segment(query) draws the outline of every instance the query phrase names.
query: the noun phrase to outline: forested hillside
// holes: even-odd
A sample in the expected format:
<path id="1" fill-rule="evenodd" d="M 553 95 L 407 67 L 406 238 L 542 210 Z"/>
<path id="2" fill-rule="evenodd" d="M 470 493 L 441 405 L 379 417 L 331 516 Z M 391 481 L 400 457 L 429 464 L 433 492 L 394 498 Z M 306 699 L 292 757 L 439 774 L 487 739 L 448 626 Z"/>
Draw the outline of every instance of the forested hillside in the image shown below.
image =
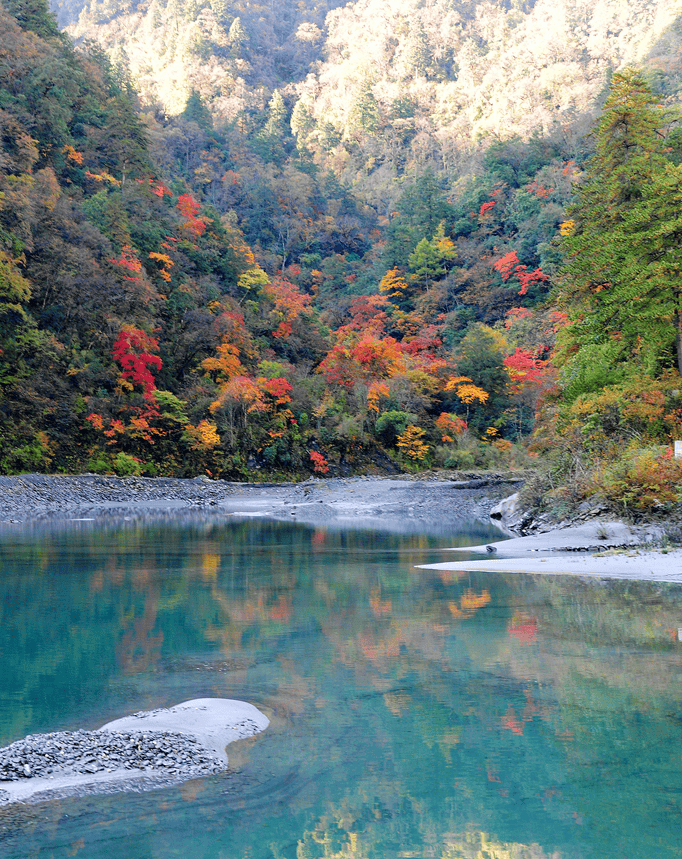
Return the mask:
<path id="1" fill-rule="evenodd" d="M 53 470 L 235 477 L 320 474 L 372 469 L 522 465 L 539 452 L 556 457 L 552 486 L 571 474 L 576 499 L 594 492 L 593 465 L 611 444 L 667 444 L 678 429 L 674 405 L 676 298 L 640 317 L 639 294 L 616 293 L 622 326 L 600 304 L 617 282 L 612 273 L 595 285 L 585 273 L 600 252 L 613 261 L 640 227 L 667 212 L 673 221 L 680 146 L 676 113 L 682 3 L 482 3 L 373 1 L 278 8 L 257 4 L 72 4 L 59 8 L 79 43 L 60 33 L 42 0 L 8 0 L 0 16 L 0 120 L 3 129 L 0 168 L 0 471 Z M 591 199 L 589 190 L 612 187 L 599 135 L 585 136 L 615 91 L 634 116 L 647 115 L 652 140 L 626 182 L 638 204 L 629 211 L 619 196 Z M 656 390 L 662 419 L 600 425 L 600 444 L 580 428 L 596 394 L 643 411 Z M 674 247 L 674 237 L 650 246 L 658 282 L 638 273 L 643 254 L 623 258 L 629 285 L 646 281 L 651 295 L 668 275 L 659 260 Z M 614 68 L 634 61 L 645 77 L 613 75 Z M 538 403 L 543 407 L 532 450 L 527 449 Z M 599 361 L 589 357 L 596 331 L 602 339 Z M 623 149 L 628 165 L 641 142 L 637 137 Z M 656 210 L 652 188 L 671 202 Z M 595 375 L 612 358 L 620 369 Z"/>
<path id="2" fill-rule="evenodd" d="M 368 174 L 362 189 L 386 194 L 390 180 L 417 166 L 458 173 L 481 138 L 506 139 L 515 134 L 572 137 L 582 129 L 613 70 L 635 62 L 665 67 L 667 91 L 674 95 L 679 87 L 679 39 L 669 37 L 682 10 L 679 0 L 638 0 L 626 3 L 615 0 L 375 0 L 273 5 L 225 0 L 179 0 L 127 3 L 93 1 L 59 9 L 74 38 L 95 40 L 109 51 L 121 74 L 129 74 L 144 99 L 161 104 L 168 113 L 179 113 L 192 88 L 200 94 L 218 126 L 238 121 L 243 127 L 257 121 L 276 90 L 282 96 L 297 144 L 332 162 L 337 175 L 346 171 L 352 183 L 359 169 Z"/>

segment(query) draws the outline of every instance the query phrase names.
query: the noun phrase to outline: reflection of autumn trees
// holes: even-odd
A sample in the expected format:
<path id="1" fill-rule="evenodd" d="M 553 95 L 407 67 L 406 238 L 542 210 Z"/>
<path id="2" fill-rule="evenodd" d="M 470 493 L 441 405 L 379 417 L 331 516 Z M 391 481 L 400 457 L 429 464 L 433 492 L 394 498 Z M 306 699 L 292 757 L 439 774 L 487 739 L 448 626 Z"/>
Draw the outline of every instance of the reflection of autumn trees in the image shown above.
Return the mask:
<path id="1" fill-rule="evenodd" d="M 460 835 L 451 834 L 447 837 L 445 849 L 440 858 L 443 859 L 499 859 L 541 859 L 556 859 L 560 855 L 556 852 L 546 853 L 538 844 L 527 844 L 504 842 L 483 831 L 474 830 Z"/>
<path id="2" fill-rule="evenodd" d="M 144 607 L 142 615 L 124 619 L 124 634 L 119 640 L 116 647 L 116 657 L 118 663 L 126 674 L 136 674 L 150 669 L 160 657 L 164 635 L 162 631 L 154 633 L 157 621 L 158 605 L 160 590 L 157 585 L 146 589 L 144 595 Z"/>
<path id="3" fill-rule="evenodd" d="M 448 607 L 454 619 L 467 619 L 473 617 L 476 612 L 481 608 L 487 605 L 491 599 L 490 593 L 487 589 L 483 589 L 479 594 L 475 593 L 471 588 L 467 588 L 459 599 L 459 604 L 453 601 L 448 602 Z"/>
<path id="4" fill-rule="evenodd" d="M 525 698 L 525 704 L 522 709 L 514 707 L 510 705 L 500 719 L 500 723 L 503 729 L 509 730 L 514 734 L 521 736 L 524 732 L 524 724 L 533 721 L 533 719 L 538 718 L 549 721 L 552 715 L 550 708 L 543 706 L 538 706 L 528 689 L 524 689 L 523 694 Z"/>
<path id="5" fill-rule="evenodd" d="M 302 857 L 365 857 L 425 854 L 424 845 L 436 858 L 548 857 L 551 844 L 563 859 L 574 856 L 560 845 L 574 842 L 583 818 L 593 827 L 608 804 L 583 809 L 569 785 L 588 777 L 610 791 L 623 763 L 645 773 L 661 750 L 679 742 L 674 719 L 658 719 L 657 711 L 674 712 L 679 700 L 680 651 L 668 632 L 679 610 L 679 591 L 657 586 L 480 574 L 455 575 L 413 568 L 416 553 L 423 557 L 434 541 L 361 532 L 313 531 L 287 523 L 224 523 L 208 517 L 183 527 L 125 528 L 47 537 L 42 548 L 0 545 L 0 560 L 5 574 L 0 582 L 0 652 L 5 683 L 37 708 L 38 715 L 20 711 L 9 727 L 19 735 L 45 715 L 54 693 L 69 712 L 82 712 L 83 689 L 94 698 L 137 675 L 143 692 L 153 688 L 149 669 L 197 688 L 209 684 L 219 693 L 247 688 L 266 698 L 287 729 L 274 731 L 249 750 L 249 765 L 269 804 L 272 784 L 285 796 L 277 826 Z M 202 824 L 215 844 L 226 838 L 226 800 L 201 805 Z M 239 852 L 253 834 L 241 815 L 226 851 Z M 250 813 L 262 828 L 261 793 Z M 184 804 L 174 793 L 166 802 Z"/>
<path id="6" fill-rule="evenodd" d="M 361 813 L 353 812 L 346 806 L 336 807 L 317 820 L 314 826 L 302 833 L 297 849 L 297 859 L 365 859 L 376 855 L 377 836 L 390 813 L 377 799 L 373 807 L 367 802 Z M 437 859 L 562 859 L 559 852 L 545 852 L 539 844 L 526 844 L 501 840 L 475 827 L 458 827 L 453 831 L 426 831 L 424 834 L 429 845 L 429 855 Z M 414 851 L 401 851 L 401 856 L 414 856 L 423 855 L 423 847 Z M 410 804 L 417 811 L 417 802 L 413 800 Z"/>
<path id="7" fill-rule="evenodd" d="M 513 615 L 510 623 L 507 628 L 510 635 L 515 636 L 522 645 L 526 645 L 535 643 L 537 639 L 538 625 L 537 619 L 529 616 L 522 612 L 518 612 Z"/>

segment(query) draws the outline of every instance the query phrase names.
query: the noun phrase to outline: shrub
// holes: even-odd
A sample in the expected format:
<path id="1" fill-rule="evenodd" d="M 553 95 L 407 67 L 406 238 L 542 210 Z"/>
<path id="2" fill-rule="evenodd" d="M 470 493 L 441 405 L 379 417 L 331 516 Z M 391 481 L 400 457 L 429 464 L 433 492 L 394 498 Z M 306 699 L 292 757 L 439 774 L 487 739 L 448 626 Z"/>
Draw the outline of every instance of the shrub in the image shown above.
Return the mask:
<path id="1" fill-rule="evenodd" d="M 95 451 L 91 456 L 87 463 L 87 471 L 97 474 L 111 474 L 113 470 L 109 457 L 104 451 Z"/>
<path id="2" fill-rule="evenodd" d="M 623 513 L 651 513 L 668 511 L 680 502 L 680 493 L 682 481 L 682 461 L 673 459 L 672 449 L 659 446 L 640 449 L 631 444 L 616 461 L 601 466 L 595 473 L 592 479 L 593 488 L 610 503 Z"/>
<path id="3" fill-rule="evenodd" d="M 395 446 L 399 435 L 405 432 L 408 425 L 417 419 L 415 415 L 402 411 L 393 410 L 382 413 L 377 420 L 375 426 L 375 431 L 378 438 L 386 445 L 391 447 Z"/>
<path id="4" fill-rule="evenodd" d="M 119 452 L 115 457 L 113 461 L 113 469 L 118 476 L 124 476 L 141 475 L 141 467 L 142 463 L 139 459 L 123 452 Z"/>
<path id="5" fill-rule="evenodd" d="M 459 469 L 470 469 L 474 467 L 475 463 L 473 454 L 467 450 L 454 450 L 445 460 L 444 465 L 446 468 Z"/>

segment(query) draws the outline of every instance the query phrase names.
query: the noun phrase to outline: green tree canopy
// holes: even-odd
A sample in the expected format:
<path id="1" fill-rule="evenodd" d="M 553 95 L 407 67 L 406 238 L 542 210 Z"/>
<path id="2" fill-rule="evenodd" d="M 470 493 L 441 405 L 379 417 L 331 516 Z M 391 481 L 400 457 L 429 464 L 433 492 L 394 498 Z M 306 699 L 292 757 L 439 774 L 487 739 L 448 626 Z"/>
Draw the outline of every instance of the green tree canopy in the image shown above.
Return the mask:
<path id="1" fill-rule="evenodd" d="M 564 392 L 570 399 L 607 384 L 619 366 L 653 374 L 670 362 L 676 349 L 678 366 L 682 374 L 682 361 L 680 345 L 681 309 L 678 282 L 682 264 L 679 241 L 682 236 L 682 225 L 678 224 L 681 179 L 678 168 L 668 160 L 666 146 L 666 117 L 643 77 L 634 71 L 616 74 L 597 129 L 595 152 L 576 191 L 576 202 L 569 211 L 569 219 L 562 228 L 565 263 L 560 272 L 557 299 L 571 321 L 561 334 L 559 360 L 562 365 Z M 602 366 L 603 372 L 595 373 L 593 368 Z"/>
<path id="2" fill-rule="evenodd" d="M 213 120 L 210 112 L 204 103 L 199 93 L 196 89 L 192 88 L 182 115 L 182 117 L 188 121 L 192 121 L 207 131 L 213 127 Z"/>

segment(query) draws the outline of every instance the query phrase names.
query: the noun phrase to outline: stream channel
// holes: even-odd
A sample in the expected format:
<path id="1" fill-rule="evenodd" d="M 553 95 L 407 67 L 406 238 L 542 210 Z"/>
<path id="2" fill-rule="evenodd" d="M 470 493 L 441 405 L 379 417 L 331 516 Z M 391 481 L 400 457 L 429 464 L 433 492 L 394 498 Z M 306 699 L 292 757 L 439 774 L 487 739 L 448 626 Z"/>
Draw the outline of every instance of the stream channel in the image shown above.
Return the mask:
<path id="1" fill-rule="evenodd" d="M 102 859 L 352 859 L 422 859 L 669 859 L 682 853 L 682 586 L 574 577 L 465 573 L 418 569 L 415 565 L 450 560 L 446 547 L 480 544 L 500 537 L 495 530 L 475 521 L 460 531 L 392 532 L 355 527 L 319 527 L 247 517 L 198 513 L 174 520 L 67 521 L 6 527 L 0 536 L 0 746 L 34 733 L 96 728 L 111 719 L 196 698 L 232 698 L 251 702 L 271 719 L 266 732 L 228 746 L 230 770 L 162 789 L 78 796 L 0 807 L 0 856 Z"/>

